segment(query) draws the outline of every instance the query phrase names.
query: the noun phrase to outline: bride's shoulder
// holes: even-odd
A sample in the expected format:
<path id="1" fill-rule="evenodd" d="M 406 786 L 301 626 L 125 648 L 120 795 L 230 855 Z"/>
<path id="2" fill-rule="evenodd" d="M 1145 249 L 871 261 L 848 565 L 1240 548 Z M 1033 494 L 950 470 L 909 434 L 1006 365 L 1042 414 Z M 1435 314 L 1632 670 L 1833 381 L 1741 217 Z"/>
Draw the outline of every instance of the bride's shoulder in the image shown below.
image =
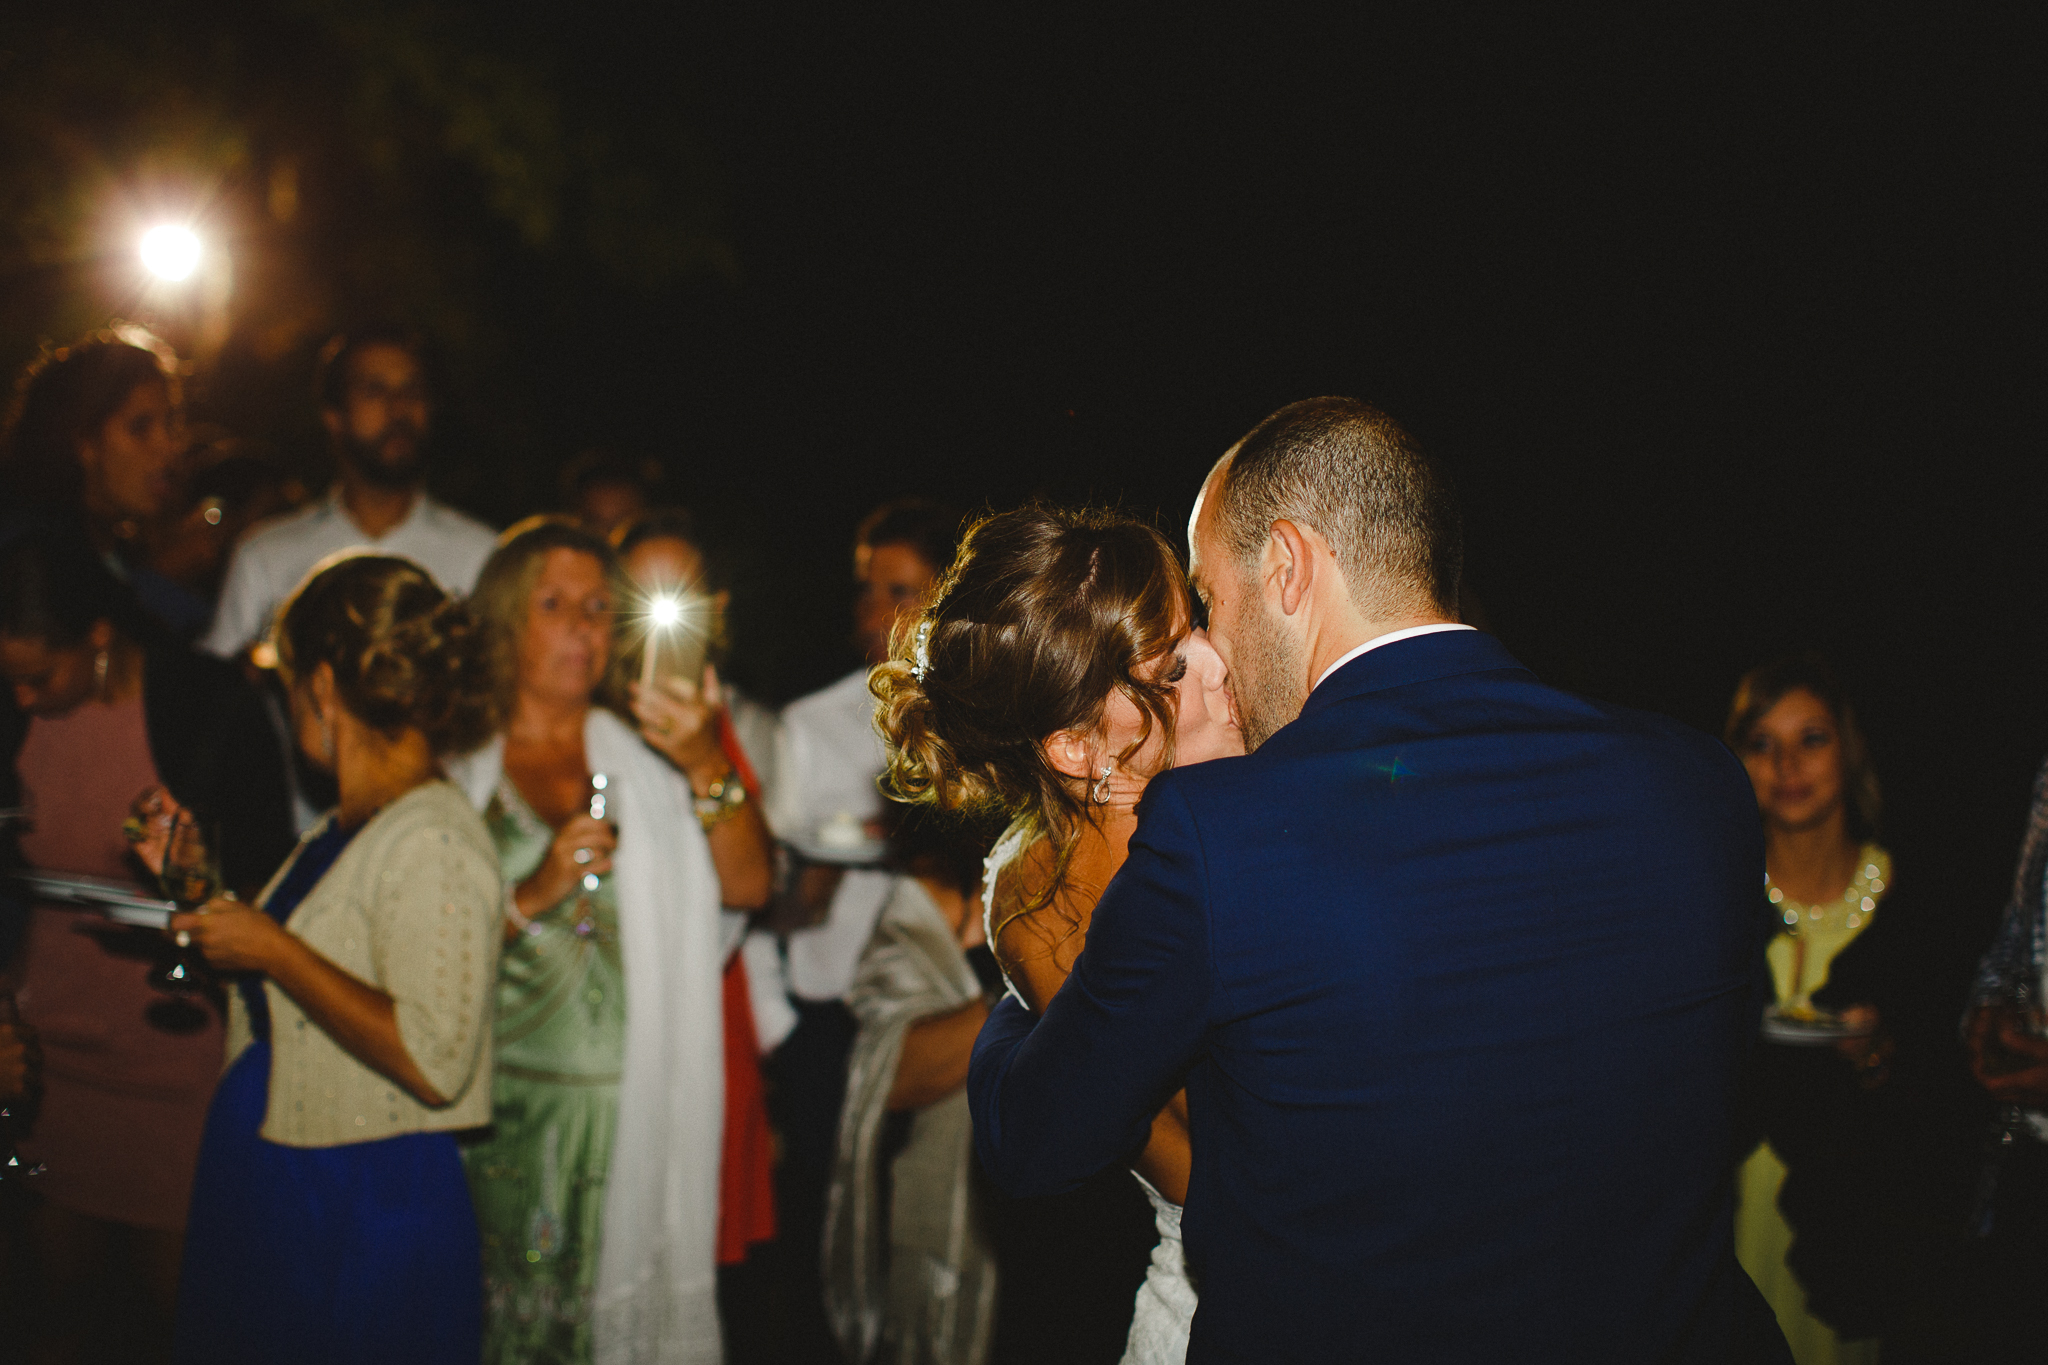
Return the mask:
<path id="1" fill-rule="evenodd" d="M 984 861 L 985 879 L 991 886 L 999 876 L 1033 841 L 1033 830 L 1026 820 L 1019 818 L 1011 823 L 997 839 Z"/>
<path id="2" fill-rule="evenodd" d="M 1025 844 L 1003 865 L 1002 874 L 988 885 L 990 937 L 997 957 L 1035 1008 L 1059 988 L 1085 943 L 1088 921 L 1099 889 L 1088 879 L 1076 877 L 1073 862 L 1063 869 L 1052 841 L 1040 837 Z"/>
<path id="3" fill-rule="evenodd" d="M 1026 922 L 1045 899 L 1044 893 L 1057 871 L 1051 841 L 1015 825 L 1001 839 L 987 860 L 984 890 L 988 903 L 994 933 L 1001 937 L 1013 926 Z"/>

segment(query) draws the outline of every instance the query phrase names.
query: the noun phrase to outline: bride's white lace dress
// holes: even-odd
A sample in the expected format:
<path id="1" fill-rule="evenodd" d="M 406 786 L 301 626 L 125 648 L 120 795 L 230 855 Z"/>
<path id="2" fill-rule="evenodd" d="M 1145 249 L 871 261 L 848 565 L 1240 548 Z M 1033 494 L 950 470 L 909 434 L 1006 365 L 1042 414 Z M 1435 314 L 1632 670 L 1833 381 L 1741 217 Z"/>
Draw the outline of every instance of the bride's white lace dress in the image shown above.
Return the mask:
<path id="1" fill-rule="evenodd" d="M 1121 1365 L 1184 1365 L 1191 1321 L 1198 1298 L 1187 1273 L 1180 1230 L 1181 1209 L 1133 1172 L 1154 1208 L 1158 1238 L 1145 1279 L 1136 1293 L 1132 1323 Z M 992 946 L 994 941 L 992 917 L 998 873 L 1025 847 L 1025 831 L 1015 825 L 1002 836 L 986 860 L 983 896 L 985 927 Z M 1026 1008 L 1030 1007 L 1004 973 L 1008 993 Z"/>

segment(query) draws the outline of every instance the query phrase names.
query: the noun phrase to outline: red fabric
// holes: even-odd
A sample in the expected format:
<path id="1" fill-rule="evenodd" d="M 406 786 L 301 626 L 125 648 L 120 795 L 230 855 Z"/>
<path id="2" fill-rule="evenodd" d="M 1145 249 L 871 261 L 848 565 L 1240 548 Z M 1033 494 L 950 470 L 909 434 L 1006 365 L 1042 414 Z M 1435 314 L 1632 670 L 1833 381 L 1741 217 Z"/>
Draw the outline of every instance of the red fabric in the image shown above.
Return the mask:
<path id="1" fill-rule="evenodd" d="M 717 1253 L 719 1265 L 744 1262 L 750 1245 L 775 1238 L 776 1222 L 772 1182 L 772 1144 L 744 963 L 736 953 L 722 977 L 725 1027 L 726 1100 Z"/>
<path id="2" fill-rule="evenodd" d="M 725 1102 L 717 1254 L 718 1265 L 743 1263 L 750 1245 L 773 1239 L 777 1232 L 772 1180 L 773 1150 L 747 976 L 742 958 L 736 952 L 723 972 Z M 760 800 L 759 783 L 726 716 L 721 714 L 718 722 L 721 745 L 752 800 Z"/>
<path id="3" fill-rule="evenodd" d="M 750 798 L 756 801 L 763 799 L 757 775 L 741 745 L 727 713 L 721 710 L 717 721 L 721 747 L 734 768 Z"/>

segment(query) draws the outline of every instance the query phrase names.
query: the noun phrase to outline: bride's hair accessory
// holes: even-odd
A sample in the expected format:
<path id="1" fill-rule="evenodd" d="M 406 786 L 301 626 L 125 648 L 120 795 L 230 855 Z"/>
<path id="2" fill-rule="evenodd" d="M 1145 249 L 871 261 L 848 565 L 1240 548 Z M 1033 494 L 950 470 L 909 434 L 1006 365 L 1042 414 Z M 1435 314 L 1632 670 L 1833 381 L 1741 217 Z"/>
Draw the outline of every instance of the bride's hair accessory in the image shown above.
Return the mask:
<path id="1" fill-rule="evenodd" d="M 1107 804 L 1110 799 L 1108 780 L 1113 771 L 1113 765 L 1105 765 L 1101 773 L 1090 786 L 1090 797 L 1095 804 Z"/>
<path id="2" fill-rule="evenodd" d="M 921 685 L 925 680 L 930 667 L 929 644 L 932 627 L 931 619 L 927 618 L 919 623 L 914 634 L 910 666 L 912 675 Z"/>

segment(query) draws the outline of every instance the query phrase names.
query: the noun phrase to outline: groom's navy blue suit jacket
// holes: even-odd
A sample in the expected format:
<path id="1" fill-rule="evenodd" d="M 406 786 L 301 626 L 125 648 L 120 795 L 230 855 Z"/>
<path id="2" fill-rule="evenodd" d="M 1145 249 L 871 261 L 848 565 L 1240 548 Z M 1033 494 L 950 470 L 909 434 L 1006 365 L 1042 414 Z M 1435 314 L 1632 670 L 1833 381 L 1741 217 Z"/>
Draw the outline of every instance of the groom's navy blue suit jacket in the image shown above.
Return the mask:
<path id="1" fill-rule="evenodd" d="M 1316 687 L 1299 717 L 1250 755 L 1171 771 L 1150 784 L 1128 860 L 1101 900 L 1073 974 L 1037 1020 L 1009 1000 L 994 1010 L 976 1045 L 970 1083 L 977 1150 L 997 1183 L 1017 1196 L 1058 1192 L 1140 1150 L 1152 1115 L 1186 1086 L 1195 1158 L 1182 1228 L 1199 1297 L 1189 1361 L 1622 1362 L 1789 1360 L 1767 1309 L 1731 1255 L 1731 1101 L 1741 1057 L 1754 1034 L 1763 857 L 1757 807 L 1741 766 L 1714 740 L 1665 719 L 1584 700 L 1544 686 L 1488 635 L 1460 631 L 1413 637 L 1366 652 Z"/>

